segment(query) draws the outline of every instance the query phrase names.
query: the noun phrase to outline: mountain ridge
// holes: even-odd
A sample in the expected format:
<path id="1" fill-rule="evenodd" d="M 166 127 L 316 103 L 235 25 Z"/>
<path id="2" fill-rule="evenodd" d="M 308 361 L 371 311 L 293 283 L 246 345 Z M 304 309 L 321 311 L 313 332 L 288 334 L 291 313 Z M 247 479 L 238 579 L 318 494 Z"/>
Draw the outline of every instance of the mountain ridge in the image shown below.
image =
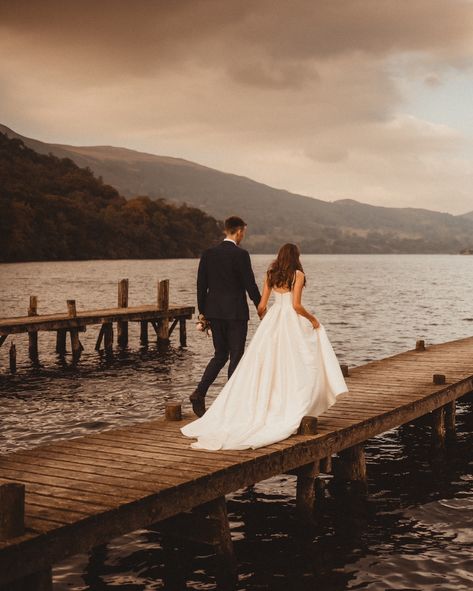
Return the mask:
<path id="1" fill-rule="evenodd" d="M 283 241 L 298 242 L 304 252 L 352 252 L 356 253 L 447 252 L 455 253 L 473 246 L 473 218 L 467 214 L 459 216 L 420 208 L 398 208 L 366 204 L 351 198 L 341 199 L 331 202 L 274 188 L 246 177 L 224 172 L 180 158 L 161 156 L 113 146 L 87 146 L 77 147 L 60 144 L 50 144 L 22 136 L 3 126 L 7 134 L 13 134 L 37 151 L 70 158 L 80 166 L 88 167 L 127 198 L 142 195 L 192 205 L 219 219 L 234 213 L 242 216 L 249 224 L 247 246 L 253 252 L 274 252 Z"/>

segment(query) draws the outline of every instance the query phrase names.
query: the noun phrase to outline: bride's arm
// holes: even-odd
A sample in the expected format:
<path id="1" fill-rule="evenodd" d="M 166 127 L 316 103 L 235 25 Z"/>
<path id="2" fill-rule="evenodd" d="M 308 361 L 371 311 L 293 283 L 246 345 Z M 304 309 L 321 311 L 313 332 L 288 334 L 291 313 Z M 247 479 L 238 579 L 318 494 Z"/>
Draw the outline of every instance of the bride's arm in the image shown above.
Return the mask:
<path id="1" fill-rule="evenodd" d="M 318 328 L 320 324 L 316 317 L 306 310 L 303 306 L 301 302 L 302 298 L 302 291 L 304 284 L 304 273 L 298 270 L 296 272 L 296 277 L 294 285 L 293 306 L 296 312 L 300 315 L 308 319 L 313 325 L 314 329 Z"/>
<path id="2" fill-rule="evenodd" d="M 266 277 L 263 288 L 263 292 L 262 295 L 261 300 L 258 306 L 258 314 L 261 319 L 264 315 L 266 311 L 267 305 L 271 292 L 271 288 L 268 284 L 267 277 Z"/>

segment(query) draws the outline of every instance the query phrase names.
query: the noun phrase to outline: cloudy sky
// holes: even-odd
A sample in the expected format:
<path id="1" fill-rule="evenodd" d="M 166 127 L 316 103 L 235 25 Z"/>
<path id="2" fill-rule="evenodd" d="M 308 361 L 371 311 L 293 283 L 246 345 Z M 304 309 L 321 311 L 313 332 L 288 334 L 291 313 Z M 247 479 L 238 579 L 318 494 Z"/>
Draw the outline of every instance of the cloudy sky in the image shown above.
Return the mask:
<path id="1" fill-rule="evenodd" d="M 22 134 L 55 143 L 120 145 L 152 153 L 182 157 L 229 172 L 245 175 L 274 186 L 328 200 L 351 198 L 378 205 L 423 207 L 457 214 L 473 210 L 473 109 L 473 3 L 469 0 L 85 0 L 0 0 L 0 121 Z"/>

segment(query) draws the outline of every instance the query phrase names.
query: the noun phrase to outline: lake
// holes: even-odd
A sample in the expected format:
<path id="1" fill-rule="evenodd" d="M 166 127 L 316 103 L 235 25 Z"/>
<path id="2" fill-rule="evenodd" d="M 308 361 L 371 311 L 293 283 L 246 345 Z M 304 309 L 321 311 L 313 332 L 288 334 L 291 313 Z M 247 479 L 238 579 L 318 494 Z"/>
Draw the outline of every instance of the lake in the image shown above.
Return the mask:
<path id="1" fill-rule="evenodd" d="M 286 589 L 332 591 L 359 589 L 382 591 L 386 589 L 459 591 L 473 589 L 473 409 L 470 401 L 458 404 L 458 440 L 438 463 L 429 457 L 428 429 L 406 426 L 370 440 L 366 446 L 370 497 L 361 506 L 349 507 L 326 491 L 323 514 L 316 530 L 301 534 L 294 518 L 295 477 L 282 476 L 257 484 L 253 490 L 239 491 L 229 498 L 229 511 L 240 569 L 240 590 Z M 39 333 L 40 367 L 33 366 L 27 357 L 27 338 L 23 335 L 13 337 L 18 351 L 18 374 L 12 377 L 7 370 L 9 338 L 0 350 L 0 454 L 162 416 L 165 400 L 180 397 L 186 403 L 212 353 L 211 340 L 195 330 L 193 320 L 188 325 L 188 348 L 180 349 L 174 334 L 172 350 L 162 355 L 151 342 L 147 350 L 139 347 L 139 327 L 130 324 L 130 348 L 107 359 L 93 350 L 99 327 L 90 327 L 80 336 L 85 349 L 78 367 L 60 361 L 54 352 L 55 334 Z M 308 279 L 303 302 L 324 324 L 340 362 L 353 366 L 413 348 L 417 339 L 425 339 L 427 345 L 468 336 L 473 334 L 473 257 L 450 255 L 305 255 L 302 260 Z M 8 264 L 0 265 L 0 317 L 26 314 L 30 295 L 38 296 L 38 313 L 66 310 L 66 299 L 76 299 L 78 310 L 115 306 L 118 279 L 127 278 L 130 282 L 129 306 L 155 302 L 157 279 L 170 278 L 172 304 L 195 305 L 195 278 L 198 260 L 123 260 Z M 159 535 L 151 529 L 131 533 L 85 556 L 79 555 L 54 567 L 55 590 L 161 590 L 162 556 Z M 196 545 L 186 558 L 188 589 L 213 589 L 212 560 L 205 548 Z M 272 257 L 256 254 L 251 258 L 259 284 Z M 209 393 L 210 402 L 224 383 L 224 373 Z M 249 338 L 258 324 L 257 314 L 252 309 Z"/>

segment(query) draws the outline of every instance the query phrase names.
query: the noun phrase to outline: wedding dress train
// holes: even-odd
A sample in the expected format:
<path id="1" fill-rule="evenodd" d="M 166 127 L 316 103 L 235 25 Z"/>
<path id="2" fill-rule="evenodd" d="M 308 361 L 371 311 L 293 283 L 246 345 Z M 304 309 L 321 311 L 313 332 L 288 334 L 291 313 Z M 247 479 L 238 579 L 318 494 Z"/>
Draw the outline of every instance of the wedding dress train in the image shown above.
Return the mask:
<path id="1" fill-rule="evenodd" d="M 323 326 L 314 330 L 310 321 L 296 312 L 292 304 L 292 292 L 275 292 L 275 302 L 269 309 L 258 327 L 235 371 L 203 416 L 181 428 L 182 434 L 198 440 L 190 444 L 192 448 L 209 450 L 230 449 L 238 450 L 262 447 L 284 439 L 297 432 L 302 416 L 318 416 L 334 404 L 338 395 L 348 390 L 336 356 Z"/>

